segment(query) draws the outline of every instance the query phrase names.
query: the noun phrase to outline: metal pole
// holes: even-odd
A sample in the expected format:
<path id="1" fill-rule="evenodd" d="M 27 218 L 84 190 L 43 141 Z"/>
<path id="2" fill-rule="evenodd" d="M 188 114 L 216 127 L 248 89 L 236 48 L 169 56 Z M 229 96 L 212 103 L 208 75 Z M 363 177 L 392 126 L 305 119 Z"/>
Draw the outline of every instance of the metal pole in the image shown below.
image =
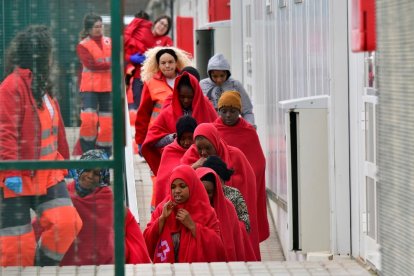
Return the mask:
<path id="1" fill-rule="evenodd" d="M 115 275 L 120 276 L 124 275 L 125 271 L 125 262 L 124 235 L 125 229 L 124 185 L 125 151 L 124 151 L 126 139 L 125 134 L 124 104 L 125 96 L 122 77 L 123 41 L 122 37 L 123 29 L 123 13 L 124 1 L 115 0 L 111 0 L 111 27 L 112 49 L 112 75 L 113 119 L 113 157 L 115 162 L 114 167 L 114 220 L 115 242 Z"/>

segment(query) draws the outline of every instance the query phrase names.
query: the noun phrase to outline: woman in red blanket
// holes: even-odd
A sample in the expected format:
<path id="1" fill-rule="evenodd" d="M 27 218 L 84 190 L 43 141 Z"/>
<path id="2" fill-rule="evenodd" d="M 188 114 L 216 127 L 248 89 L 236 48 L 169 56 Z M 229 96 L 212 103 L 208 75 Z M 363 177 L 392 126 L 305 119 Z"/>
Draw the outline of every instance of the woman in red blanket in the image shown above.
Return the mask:
<path id="1" fill-rule="evenodd" d="M 249 162 L 243 153 L 237 148 L 228 145 L 220 136 L 217 130 L 212 123 L 203 123 L 198 125 L 194 133 L 194 137 L 195 143 L 186 152 L 180 162 L 184 164 L 189 164 L 195 169 L 202 166 L 208 156 L 213 155 L 217 155 L 231 168 L 235 171 L 227 185 L 237 188 L 242 194 L 245 199 L 248 208 L 251 225 L 250 237 L 257 259 L 260 260 L 259 235 L 258 233 L 256 193 L 256 182 L 254 172 Z"/>
<path id="2" fill-rule="evenodd" d="M 244 223 L 238 220 L 236 211 L 230 200 L 225 197 L 219 176 L 211 168 L 201 167 L 196 170 L 196 174 L 202 182 L 208 194 L 211 206 L 215 209 L 218 218 L 220 222 L 220 226 L 222 238 L 226 252 L 227 261 L 257 261 L 249 238 L 245 228 Z"/>
<path id="3" fill-rule="evenodd" d="M 89 265 L 114 264 L 114 258 L 113 203 L 113 193 L 109 186 L 109 169 L 97 169 L 93 170 L 77 169 L 77 176 L 74 181 L 68 184 L 68 188 L 72 201 L 82 220 L 83 226 L 75 240 L 61 261 L 60 265 Z M 147 250 L 144 239 L 138 224 L 129 210 L 127 208 L 125 223 L 126 230 L 125 235 L 126 259 L 126 263 L 136 264 L 137 263 L 150 263 L 150 259 Z M 82 155 L 81 160 L 105 160 L 109 158 L 102 150 L 90 150 Z"/>
<path id="4" fill-rule="evenodd" d="M 173 170 L 169 181 L 171 184 L 170 194 L 159 204 L 151 216 L 151 220 L 144 231 L 144 237 L 151 257 L 154 263 L 213 262 L 226 261 L 224 246 L 221 237 L 219 223 L 215 211 L 210 205 L 208 196 L 203 185 L 192 168 L 186 165 L 180 165 Z"/>
<path id="5" fill-rule="evenodd" d="M 173 169 L 180 164 L 180 160 L 183 156 L 187 149 L 194 143 L 193 136 L 194 131 L 197 126 L 197 122 L 192 116 L 184 115 L 178 119 L 176 126 L 176 130 L 177 136 L 172 143 L 166 146 L 163 150 L 157 176 L 157 180 L 155 186 L 155 207 L 168 195 L 170 188 L 170 183 L 168 183 L 169 178 Z"/>
<path id="6" fill-rule="evenodd" d="M 208 99 L 204 96 L 196 78 L 187 72 L 184 72 L 176 78 L 175 85 L 173 92 L 171 103 L 168 107 L 164 108 L 154 123 L 149 129 L 142 147 L 142 153 L 149 166 L 154 174 L 157 175 L 158 169 L 160 162 L 162 150 L 165 146 L 173 142 L 176 135 L 176 123 L 181 116 L 186 115 L 190 115 L 195 119 L 197 123 L 210 122 L 214 122 L 217 117 L 217 113 Z"/>
<path id="7" fill-rule="evenodd" d="M 241 95 L 236 91 L 225 91 L 222 94 L 218 102 L 219 116 L 214 123 L 222 138 L 230 145 L 236 147 L 241 150 L 249 161 L 255 173 L 256 178 L 257 196 L 257 208 L 259 231 L 259 241 L 261 242 L 265 240 L 269 237 L 269 225 L 267 217 L 266 198 L 265 172 L 266 162 L 264 154 L 255 128 L 243 118 L 240 116 L 242 107 Z M 239 138 L 243 136 L 243 140 Z"/>

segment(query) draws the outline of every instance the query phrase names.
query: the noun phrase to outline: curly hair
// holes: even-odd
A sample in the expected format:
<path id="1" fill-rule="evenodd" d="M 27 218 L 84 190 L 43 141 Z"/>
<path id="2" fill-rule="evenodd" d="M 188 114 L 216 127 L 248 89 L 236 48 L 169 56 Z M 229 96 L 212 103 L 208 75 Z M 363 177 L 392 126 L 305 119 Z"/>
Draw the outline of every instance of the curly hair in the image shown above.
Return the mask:
<path id="1" fill-rule="evenodd" d="M 31 70 L 33 76 L 32 85 L 32 90 L 33 96 L 39 108 L 42 107 L 42 98 L 46 93 L 52 96 L 52 84 L 50 80 L 50 74 L 51 68 L 50 61 L 52 53 L 52 39 L 49 28 L 44 25 L 30 25 L 24 30 L 19 32 L 13 39 L 7 51 L 6 58 L 6 74 L 12 73 L 16 66 L 18 67 Z"/>
<path id="2" fill-rule="evenodd" d="M 176 54 L 177 58 L 177 68 L 180 72 L 184 67 L 192 65 L 192 61 L 189 59 L 190 54 L 183 50 L 175 47 L 155 47 L 148 50 L 145 54 L 146 58 L 141 69 L 141 78 L 143 82 L 150 80 L 159 70 L 159 67 L 156 56 L 159 51 L 165 49 L 169 49 L 173 50 Z"/>

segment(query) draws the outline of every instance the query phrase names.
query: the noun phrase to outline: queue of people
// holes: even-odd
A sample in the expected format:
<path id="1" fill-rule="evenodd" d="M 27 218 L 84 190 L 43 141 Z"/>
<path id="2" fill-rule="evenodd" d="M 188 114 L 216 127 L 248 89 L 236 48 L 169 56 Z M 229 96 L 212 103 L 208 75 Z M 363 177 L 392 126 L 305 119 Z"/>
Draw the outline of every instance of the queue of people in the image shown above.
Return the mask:
<path id="1" fill-rule="evenodd" d="M 230 67 L 223 54 L 215 54 L 208 63 L 208 78 L 202 80 L 188 53 L 174 46 L 168 35 L 172 22 L 168 16 L 161 16 L 152 23 L 147 14 L 140 12 L 125 30 L 125 74 L 131 77 L 126 81 L 129 98 L 130 116 L 134 117 L 135 141 L 152 172 L 153 189 L 151 219 L 143 232 L 129 209 L 125 206 L 125 263 L 156 263 L 234 261 L 261 261 L 259 243 L 269 238 L 269 224 L 267 220 L 265 173 L 266 162 L 256 131 L 252 103 L 241 83 L 231 77 Z M 0 171 L 0 266 L 21 265 L 89 265 L 110 264 L 114 262 L 113 199 L 109 169 L 77 169 L 68 181 L 68 171 L 59 169 L 24 171 Z M 58 103 L 53 96 L 50 78 L 52 60 L 52 37 L 47 26 L 31 25 L 15 37 L 7 54 L 8 75 L 0 86 L 0 160 L 62 160 L 71 158 Z M 112 111 L 111 40 L 104 35 L 102 17 L 89 12 L 84 19 L 77 52 L 82 67 L 79 82 L 81 105 L 79 137 L 72 154 L 83 160 L 108 160 L 112 153 Z"/>

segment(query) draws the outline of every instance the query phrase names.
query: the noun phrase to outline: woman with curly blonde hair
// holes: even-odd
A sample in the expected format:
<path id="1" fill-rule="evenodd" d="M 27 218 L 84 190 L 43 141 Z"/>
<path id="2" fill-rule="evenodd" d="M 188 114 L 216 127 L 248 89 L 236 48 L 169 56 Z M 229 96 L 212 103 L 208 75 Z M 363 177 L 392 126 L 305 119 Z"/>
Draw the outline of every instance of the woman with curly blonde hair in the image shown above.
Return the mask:
<path id="1" fill-rule="evenodd" d="M 190 59 L 188 58 L 189 54 L 182 50 L 174 47 L 156 47 L 146 52 L 146 59 L 142 67 L 141 76 L 144 85 L 141 97 L 141 101 L 137 113 L 135 125 L 135 140 L 139 147 L 140 148 L 146 137 L 148 130 L 160 113 L 165 101 L 173 92 L 175 79 L 184 67 L 191 65 Z M 151 204 L 152 208 L 155 208 L 155 203 L 154 196 Z M 151 178 L 155 184 L 155 175 Z"/>
<path id="2" fill-rule="evenodd" d="M 137 116 L 135 126 L 136 131 L 135 138 L 137 144 L 141 145 L 145 139 L 149 127 L 160 113 L 165 100 L 173 91 L 175 78 L 178 76 L 182 68 L 191 65 L 191 61 L 188 57 L 189 54 L 179 48 L 171 47 L 156 47 L 149 50 L 145 53 L 146 57 L 147 57 L 142 67 L 141 76 L 144 85 L 141 97 L 141 102 L 137 112 Z"/>

